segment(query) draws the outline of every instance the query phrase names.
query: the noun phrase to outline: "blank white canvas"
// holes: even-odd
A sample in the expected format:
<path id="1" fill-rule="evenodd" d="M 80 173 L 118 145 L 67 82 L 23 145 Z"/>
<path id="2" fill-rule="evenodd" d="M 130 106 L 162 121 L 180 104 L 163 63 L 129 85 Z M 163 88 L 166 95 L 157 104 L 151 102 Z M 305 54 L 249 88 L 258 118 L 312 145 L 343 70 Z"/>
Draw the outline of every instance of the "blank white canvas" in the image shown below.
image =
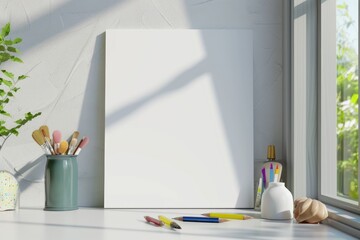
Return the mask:
<path id="1" fill-rule="evenodd" d="M 248 30 L 107 30 L 106 35 L 106 78 L 105 125 L 105 169 L 104 204 L 106 208 L 253 208 L 253 57 L 252 32 Z"/>

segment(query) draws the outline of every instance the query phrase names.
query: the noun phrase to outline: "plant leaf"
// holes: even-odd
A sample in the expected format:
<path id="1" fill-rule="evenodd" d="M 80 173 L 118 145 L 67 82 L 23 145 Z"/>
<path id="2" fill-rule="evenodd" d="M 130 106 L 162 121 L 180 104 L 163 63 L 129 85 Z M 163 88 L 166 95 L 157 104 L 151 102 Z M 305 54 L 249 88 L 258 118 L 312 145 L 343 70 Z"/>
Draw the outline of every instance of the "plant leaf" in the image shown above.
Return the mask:
<path id="1" fill-rule="evenodd" d="M 0 136 L 8 136 L 9 134 L 9 133 L 8 129 L 4 126 L 0 126 Z"/>
<path id="2" fill-rule="evenodd" d="M 16 128 L 13 128 L 9 130 L 10 133 L 16 135 L 14 136 L 18 136 L 19 133 Z"/>
<path id="3" fill-rule="evenodd" d="M 7 46 L 12 45 L 13 45 L 13 41 L 11 40 L 6 40 L 4 41 L 5 45 L 9 45 Z"/>
<path id="4" fill-rule="evenodd" d="M 23 63 L 23 62 L 20 58 L 13 56 L 11 56 L 11 60 L 15 62 Z"/>
<path id="5" fill-rule="evenodd" d="M 14 74 L 5 70 L 0 70 L 4 73 L 3 74 L 12 79 L 14 79 Z"/>
<path id="6" fill-rule="evenodd" d="M 12 91 L 16 92 L 21 88 L 17 87 L 14 87 L 12 90 Z"/>
<path id="7" fill-rule="evenodd" d="M 14 122 L 18 124 L 23 124 L 25 120 L 21 119 L 19 119 Z"/>
<path id="8" fill-rule="evenodd" d="M 12 82 L 4 79 L 3 78 L 2 83 L 3 83 L 8 87 L 10 87 L 14 84 Z"/>
<path id="9" fill-rule="evenodd" d="M 11 55 L 9 53 L 5 52 L 1 53 L 0 54 L 0 62 L 5 62 L 11 58 Z"/>
<path id="10" fill-rule="evenodd" d="M 25 75 L 21 75 L 16 79 L 18 80 L 22 80 L 27 78 L 29 76 Z"/>
<path id="11" fill-rule="evenodd" d="M 12 116 L 7 112 L 3 110 L 0 110 L 0 114 L 10 117 Z"/>
<path id="12" fill-rule="evenodd" d="M 15 38 L 13 41 L 14 44 L 17 44 L 23 41 L 22 40 L 21 38 Z"/>
<path id="13" fill-rule="evenodd" d="M 8 36 L 10 32 L 10 23 L 7 23 L 6 25 L 5 23 L 5 27 L 4 25 L 1 31 L 1 36 L 4 37 Z"/>
<path id="14" fill-rule="evenodd" d="M 16 53 L 20 51 L 17 49 L 17 48 L 9 46 L 8 48 L 7 46 L 7 51 Z"/>

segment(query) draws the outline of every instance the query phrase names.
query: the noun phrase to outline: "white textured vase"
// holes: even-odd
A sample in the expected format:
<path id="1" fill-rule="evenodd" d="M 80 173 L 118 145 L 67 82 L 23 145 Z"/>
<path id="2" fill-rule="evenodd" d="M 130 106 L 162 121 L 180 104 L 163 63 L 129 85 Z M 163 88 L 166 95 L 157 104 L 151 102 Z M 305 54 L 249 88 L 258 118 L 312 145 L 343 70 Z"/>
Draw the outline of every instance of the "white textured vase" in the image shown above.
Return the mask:
<path id="1" fill-rule="evenodd" d="M 19 185 L 16 179 L 10 172 L 2 170 L 0 170 L 0 211 L 12 210 L 16 210 L 18 206 L 19 196 Z"/>
<path id="2" fill-rule="evenodd" d="M 288 220 L 293 218 L 293 197 L 291 193 L 285 186 L 284 182 L 271 182 L 268 187 L 263 193 L 261 203 L 261 217 L 266 219 L 283 220 Z"/>

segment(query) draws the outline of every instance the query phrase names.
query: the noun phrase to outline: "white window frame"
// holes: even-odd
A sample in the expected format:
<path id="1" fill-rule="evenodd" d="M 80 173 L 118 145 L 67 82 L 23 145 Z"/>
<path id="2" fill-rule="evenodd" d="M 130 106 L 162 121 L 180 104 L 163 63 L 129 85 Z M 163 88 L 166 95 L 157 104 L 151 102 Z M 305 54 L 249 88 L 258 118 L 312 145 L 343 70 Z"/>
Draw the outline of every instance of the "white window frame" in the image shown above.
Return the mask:
<path id="1" fill-rule="evenodd" d="M 291 41 L 291 79 L 290 83 L 291 95 L 290 99 L 291 104 L 290 119 L 290 131 L 287 136 L 291 139 L 290 150 L 288 157 L 289 174 L 288 185 L 295 198 L 304 196 L 318 199 L 324 202 L 360 214 L 359 207 L 341 198 L 336 198 L 337 185 L 336 132 L 327 129 L 336 129 L 336 34 L 336 18 L 330 19 L 325 11 L 321 12 L 322 3 L 333 7 L 327 14 L 336 14 L 336 0 L 330 0 L 313 1 L 307 0 L 291 0 L 290 9 L 292 22 L 290 31 Z M 330 173 L 331 177 L 326 181 L 321 181 L 323 176 Z M 326 68 L 322 69 L 321 59 L 328 62 Z M 320 33 L 326 35 L 327 41 L 322 43 Z M 326 19 L 327 25 L 321 26 L 321 19 Z M 327 164 L 321 164 L 320 158 L 327 159 Z M 320 79 L 325 79 L 333 83 L 325 85 L 326 81 Z M 332 113 L 323 111 L 330 108 Z M 324 51 L 324 49 L 333 49 L 333 51 Z M 287 118 L 285 107 L 285 123 Z M 286 35 L 286 27 L 283 31 Z M 328 59 L 334 59 L 333 63 Z M 287 90 L 285 78 L 285 90 Z"/>
<path id="2" fill-rule="evenodd" d="M 299 197 L 304 197 L 317 198 L 318 194 L 317 184 L 318 180 L 318 173 L 317 158 L 318 154 L 317 139 L 318 129 L 317 116 L 318 108 L 317 103 L 317 55 L 317 1 L 292 0 L 290 8 L 291 16 L 291 71 L 291 95 L 290 99 L 291 103 L 290 119 L 291 125 L 290 140 L 291 138 L 290 156 L 288 156 L 289 176 L 288 182 L 295 199 Z"/>
<path id="3" fill-rule="evenodd" d="M 318 25 L 319 31 L 318 42 L 319 46 L 318 55 L 318 66 L 320 70 L 318 73 L 320 81 L 318 101 L 319 103 L 319 130 L 320 130 L 318 142 L 319 150 L 319 171 L 318 188 L 319 186 L 318 196 L 319 200 L 332 205 L 355 213 L 360 214 L 360 199 L 358 202 L 339 197 L 337 197 L 337 154 L 336 150 L 337 146 L 337 139 L 335 130 L 337 125 L 336 112 L 336 94 L 337 96 L 336 84 L 336 18 L 330 15 L 336 14 L 336 0 L 327 0 L 325 1 L 318 1 Z M 360 184 L 360 173 L 358 177 Z M 324 35 L 324 40 L 320 39 Z M 360 194 L 360 188 L 358 190 Z"/>
<path id="4" fill-rule="evenodd" d="M 320 32 L 328 29 L 321 29 L 321 13 L 320 8 L 322 3 L 330 0 L 292 0 L 284 3 L 284 83 L 284 100 L 283 107 L 285 124 L 284 128 L 285 154 L 287 158 L 287 186 L 292 192 L 295 199 L 299 197 L 308 197 L 318 199 L 328 205 L 329 217 L 325 223 L 354 236 L 360 236 L 360 212 L 358 207 L 321 194 L 321 189 L 331 184 L 336 192 L 336 180 L 328 184 L 322 183 L 320 175 L 327 166 L 321 165 L 321 157 L 329 156 L 325 149 L 321 147 L 321 139 L 327 137 L 326 128 L 335 123 L 333 118 L 330 122 L 323 122 L 325 116 L 321 116 L 321 103 L 331 96 L 322 94 L 321 77 L 331 73 L 325 71 L 321 72 L 321 48 L 327 45 L 321 43 Z M 336 173 L 336 164 L 334 164 L 331 171 Z M 286 23 L 286 19 L 290 20 L 290 26 Z M 336 158 L 337 152 L 331 154 Z M 334 106 L 336 112 L 336 97 Z M 335 136 L 335 150 L 336 148 L 336 134 Z M 288 40 L 291 44 L 286 44 Z"/>

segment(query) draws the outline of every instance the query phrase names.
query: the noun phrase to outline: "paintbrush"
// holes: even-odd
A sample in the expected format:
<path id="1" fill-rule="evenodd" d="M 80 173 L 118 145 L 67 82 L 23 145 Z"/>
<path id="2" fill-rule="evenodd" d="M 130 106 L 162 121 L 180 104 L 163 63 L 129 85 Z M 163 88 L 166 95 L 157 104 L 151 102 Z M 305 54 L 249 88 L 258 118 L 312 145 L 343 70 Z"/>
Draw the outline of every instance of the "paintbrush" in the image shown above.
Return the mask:
<path id="1" fill-rule="evenodd" d="M 77 138 L 73 138 L 73 140 L 72 138 L 69 145 L 68 154 L 68 155 L 72 155 L 74 152 L 77 142 Z"/>
<path id="2" fill-rule="evenodd" d="M 35 130 L 34 132 L 33 130 L 32 136 L 35 141 L 36 141 L 46 154 L 51 155 L 51 153 L 47 146 L 47 143 L 46 145 L 44 137 L 40 130 Z"/>
<path id="3" fill-rule="evenodd" d="M 79 132 L 78 131 L 74 131 L 74 132 L 72 136 L 71 140 L 69 144 L 68 154 L 71 155 L 73 154 L 78 140 L 77 137 L 79 136 Z"/>
<path id="4" fill-rule="evenodd" d="M 60 131 L 59 130 L 55 130 L 53 133 L 53 140 L 54 150 L 55 154 L 58 154 L 58 149 L 60 145 L 61 139 L 62 136 Z"/>
<path id="5" fill-rule="evenodd" d="M 76 155 L 77 156 L 84 147 L 88 144 L 89 140 L 89 138 L 87 137 L 83 137 L 80 141 L 80 142 L 75 150 L 73 155 Z"/>
<path id="6" fill-rule="evenodd" d="M 52 145 L 49 132 L 49 129 L 47 125 L 42 125 L 39 129 L 43 135 L 44 137 L 44 139 L 48 149 L 50 150 L 51 154 L 53 154 L 54 156 L 55 153 L 53 148 Z"/>
<path id="7" fill-rule="evenodd" d="M 77 139 L 79 135 L 79 131 L 74 131 L 74 133 L 72 135 L 72 139 L 76 138 Z"/>
<path id="8" fill-rule="evenodd" d="M 61 141 L 58 149 L 58 153 L 62 155 L 64 155 L 66 152 L 68 148 L 68 142 L 64 140 L 62 141 Z"/>
<path id="9" fill-rule="evenodd" d="M 50 135 L 48 126 L 47 125 L 44 125 L 40 126 L 39 130 L 41 131 L 44 137 L 48 137 L 50 140 Z"/>

